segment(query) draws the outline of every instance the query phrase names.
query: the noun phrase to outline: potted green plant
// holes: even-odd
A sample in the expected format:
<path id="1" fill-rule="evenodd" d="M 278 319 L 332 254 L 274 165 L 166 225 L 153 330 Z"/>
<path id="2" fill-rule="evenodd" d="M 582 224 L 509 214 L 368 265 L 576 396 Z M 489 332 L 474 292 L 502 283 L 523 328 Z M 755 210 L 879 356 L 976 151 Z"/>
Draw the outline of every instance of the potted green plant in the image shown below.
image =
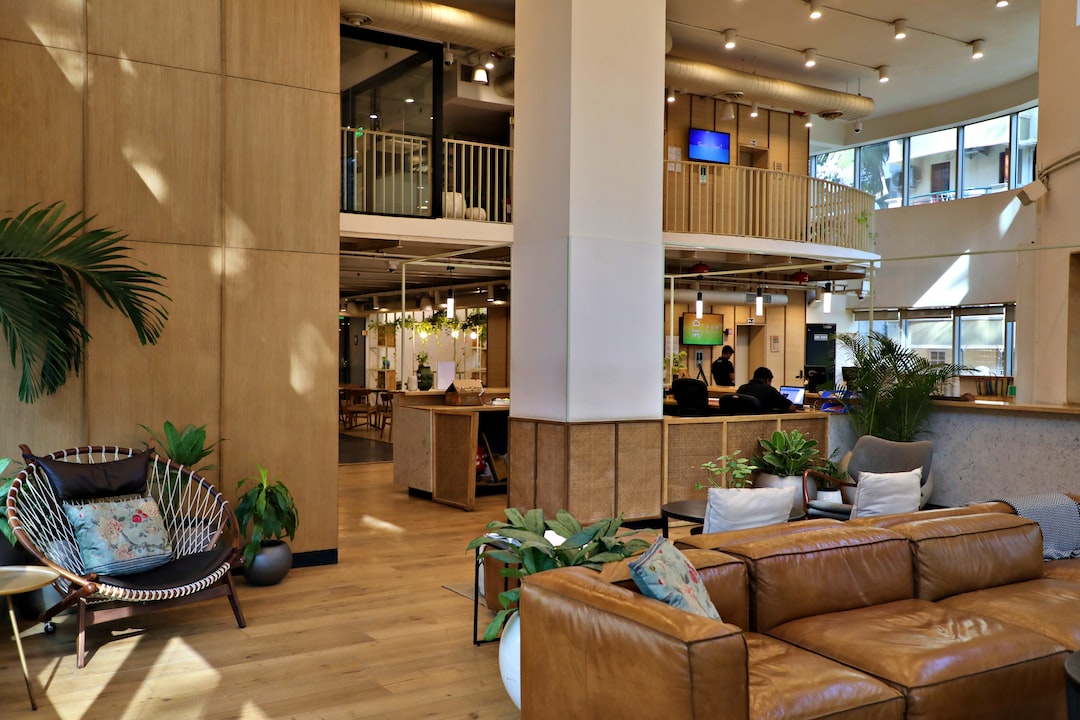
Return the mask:
<path id="1" fill-rule="evenodd" d="M 283 539 L 293 540 L 299 521 L 297 508 L 291 495 L 285 484 L 279 480 L 271 480 L 267 470 L 257 465 L 257 475 L 245 477 L 238 482 L 237 490 L 239 494 L 236 512 L 240 533 L 243 539 L 244 576 L 249 583 L 257 585 L 274 585 L 285 578 L 292 566 L 292 552 Z M 253 483 L 245 492 L 244 487 L 249 483 Z"/>
<path id="2" fill-rule="evenodd" d="M 66 383 L 69 373 L 79 374 L 90 335 L 85 323 L 85 288 L 91 288 L 108 307 L 116 309 L 129 320 L 142 344 L 156 344 L 168 315 L 162 301 L 170 299 L 162 291 L 164 276 L 127 264 L 126 235 L 111 229 L 86 229 L 92 218 L 83 218 L 79 211 L 64 217 L 65 204 L 55 203 L 43 208 L 33 205 L 14 217 L 0 218 L 0 312 L 0 328 L 10 348 L 12 365 L 20 371 L 19 400 L 29 404 L 46 394 L 53 394 Z"/>
<path id="3" fill-rule="evenodd" d="M 759 438 L 760 454 L 754 457 L 753 462 L 761 471 L 756 480 L 757 487 L 772 488 L 794 487 L 795 492 L 792 504 L 791 517 L 799 517 L 803 515 L 802 478 L 804 471 L 815 466 L 819 453 L 817 449 L 817 440 L 807 437 L 797 429 L 787 430 L 777 430 L 768 438 Z"/>
<path id="4" fill-rule="evenodd" d="M 206 464 L 196 467 L 198 463 L 208 456 L 224 439 L 219 439 L 207 445 L 206 424 L 197 427 L 189 423 L 182 431 L 169 421 L 165 421 L 162 434 L 158 435 L 146 425 L 139 424 L 141 428 L 147 432 L 155 442 L 157 451 L 175 463 L 199 473 L 218 469 L 217 464 Z"/>
<path id="5" fill-rule="evenodd" d="M 434 373 L 428 365 L 429 356 L 426 351 L 419 351 L 416 356 L 418 365 L 416 374 L 417 378 L 417 388 L 422 391 L 430 390 L 434 383 Z"/>
<path id="6" fill-rule="evenodd" d="M 489 548 L 480 554 L 481 559 L 490 558 L 505 565 L 499 572 L 505 577 L 517 579 L 560 567 L 581 566 L 597 570 L 605 563 L 621 560 L 649 547 L 649 541 L 630 535 L 618 535 L 624 518 L 605 518 L 585 527 L 568 511 L 559 509 L 554 519 L 546 519 L 542 509 L 532 509 L 523 514 L 515 508 L 508 508 L 504 511 L 508 522 L 492 521 L 487 525 L 485 534 L 472 540 L 466 548 L 472 550 L 485 545 Z M 500 667 L 505 688 L 520 709 L 520 636 L 518 625 L 517 604 L 520 597 L 520 585 L 498 594 L 502 607 L 485 630 L 484 640 L 494 640 L 502 633 L 500 649 Z"/>
<path id="7" fill-rule="evenodd" d="M 708 471 L 707 479 L 709 486 L 716 488 L 746 488 L 752 484 L 751 476 L 758 466 L 746 458 L 740 457 L 741 451 L 736 450 L 729 455 L 722 455 L 713 460 L 702 463 L 701 468 Z M 707 486 L 698 481 L 694 487 L 699 490 Z"/>

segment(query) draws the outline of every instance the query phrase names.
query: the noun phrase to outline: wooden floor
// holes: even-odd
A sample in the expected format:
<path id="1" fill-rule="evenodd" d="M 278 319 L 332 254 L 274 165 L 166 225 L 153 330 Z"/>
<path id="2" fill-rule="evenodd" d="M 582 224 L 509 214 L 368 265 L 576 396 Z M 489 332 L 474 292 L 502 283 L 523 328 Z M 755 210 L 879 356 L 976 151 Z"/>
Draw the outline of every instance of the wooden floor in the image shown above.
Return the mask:
<path id="1" fill-rule="evenodd" d="M 475 647 L 471 642 L 472 601 L 441 586 L 472 582 L 472 554 L 463 548 L 491 519 L 501 518 L 505 495 L 477 498 L 478 511 L 469 513 L 410 496 L 392 485 L 391 463 L 340 466 L 339 565 L 296 569 L 278 587 L 256 588 L 239 581 L 239 592 L 249 626 L 238 630 L 226 600 L 220 599 L 93 628 L 88 633 L 89 662 L 83 670 L 75 668 L 73 621 L 65 617 L 54 636 L 44 635 L 39 625 L 22 633 L 40 710 L 31 712 L 10 633 L 0 632 L 0 718 L 131 719 L 208 718 L 519 718 L 498 680 L 498 644 Z"/>

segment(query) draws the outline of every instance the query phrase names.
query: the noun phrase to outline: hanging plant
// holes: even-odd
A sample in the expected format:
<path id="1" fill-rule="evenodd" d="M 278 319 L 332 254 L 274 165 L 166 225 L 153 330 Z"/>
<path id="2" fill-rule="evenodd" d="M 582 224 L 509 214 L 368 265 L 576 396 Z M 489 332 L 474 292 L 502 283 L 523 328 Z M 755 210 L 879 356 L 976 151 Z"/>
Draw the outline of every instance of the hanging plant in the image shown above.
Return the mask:
<path id="1" fill-rule="evenodd" d="M 476 331 L 478 340 L 482 343 L 485 341 L 487 329 L 487 314 L 486 310 L 479 310 L 469 314 L 461 324 L 461 330 L 466 331 Z"/>

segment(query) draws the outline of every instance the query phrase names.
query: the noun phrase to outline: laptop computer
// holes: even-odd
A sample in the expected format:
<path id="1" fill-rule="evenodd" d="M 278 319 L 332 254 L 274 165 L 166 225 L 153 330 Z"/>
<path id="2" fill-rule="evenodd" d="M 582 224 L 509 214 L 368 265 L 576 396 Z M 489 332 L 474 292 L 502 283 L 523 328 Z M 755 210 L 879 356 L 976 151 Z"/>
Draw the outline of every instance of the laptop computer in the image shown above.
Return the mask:
<path id="1" fill-rule="evenodd" d="M 782 386 L 778 389 L 780 393 L 797 407 L 801 408 L 804 403 L 805 391 L 805 387 L 786 386 Z"/>

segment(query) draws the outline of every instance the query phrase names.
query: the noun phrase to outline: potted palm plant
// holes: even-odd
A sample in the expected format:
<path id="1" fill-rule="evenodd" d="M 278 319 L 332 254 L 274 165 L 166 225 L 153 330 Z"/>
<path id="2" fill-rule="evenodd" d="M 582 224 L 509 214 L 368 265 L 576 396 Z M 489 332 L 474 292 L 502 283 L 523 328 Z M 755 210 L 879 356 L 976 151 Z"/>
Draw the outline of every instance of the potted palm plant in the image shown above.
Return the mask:
<path id="1" fill-rule="evenodd" d="M 20 372 L 19 399 L 27 404 L 56 391 L 66 383 L 69 373 L 79 374 L 90 335 L 85 323 L 85 286 L 93 290 L 108 307 L 115 308 L 130 321 L 142 344 L 156 344 L 168 315 L 162 301 L 170 299 L 162 291 L 164 276 L 127 264 L 125 235 L 112 229 L 86 229 L 92 218 L 83 218 L 79 211 L 64 217 L 65 205 L 59 202 L 45 207 L 31 206 L 14 217 L 0 218 L 0 328 L 10 347 L 12 364 Z"/>
<path id="2" fill-rule="evenodd" d="M 517 579 L 559 567 L 582 566 L 598 570 L 605 563 L 623 559 L 648 548 L 649 542 L 641 538 L 618 534 L 624 518 L 605 518 L 585 527 L 567 510 L 559 510 L 554 519 L 546 519 L 542 509 L 532 509 L 523 514 L 515 508 L 508 508 L 504 511 L 508 522 L 492 521 L 487 525 L 485 534 L 472 540 L 466 549 L 488 547 L 480 556 L 505 564 L 500 573 L 505 577 Z M 520 585 L 498 594 L 502 606 L 484 632 L 484 640 L 493 640 L 501 634 L 500 667 L 504 685 L 516 705 L 520 708 L 520 632 L 518 625 L 517 603 L 520 597 Z"/>
<path id="3" fill-rule="evenodd" d="M 267 470 L 257 465 L 257 475 L 243 478 L 236 487 L 239 493 L 249 482 L 253 485 L 239 495 L 236 513 L 241 535 L 245 538 L 243 548 L 245 580 L 256 585 L 274 585 L 285 578 L 292 566 L 292 553 L 285 539 L 293 540 L 299 521 L 297 508 L 289 491 L 282 481 L 270 479 Z"/>
<path id="4" fill-rule="evenodd" d="M 752 461 L 762 471 L 756 481 L 757 487 L 774 488 L 795 488 L 792 504 L 791 517 L 799 517 L 803 514 L 802 495 L 803 474 L 805 470 L 815 467 L 818 462 L 817 440 L 807 437 L 798 430 L 794 429 L 788 431 L 776 430 L 771 437 L 758 439 L 761 451 Z"/>

